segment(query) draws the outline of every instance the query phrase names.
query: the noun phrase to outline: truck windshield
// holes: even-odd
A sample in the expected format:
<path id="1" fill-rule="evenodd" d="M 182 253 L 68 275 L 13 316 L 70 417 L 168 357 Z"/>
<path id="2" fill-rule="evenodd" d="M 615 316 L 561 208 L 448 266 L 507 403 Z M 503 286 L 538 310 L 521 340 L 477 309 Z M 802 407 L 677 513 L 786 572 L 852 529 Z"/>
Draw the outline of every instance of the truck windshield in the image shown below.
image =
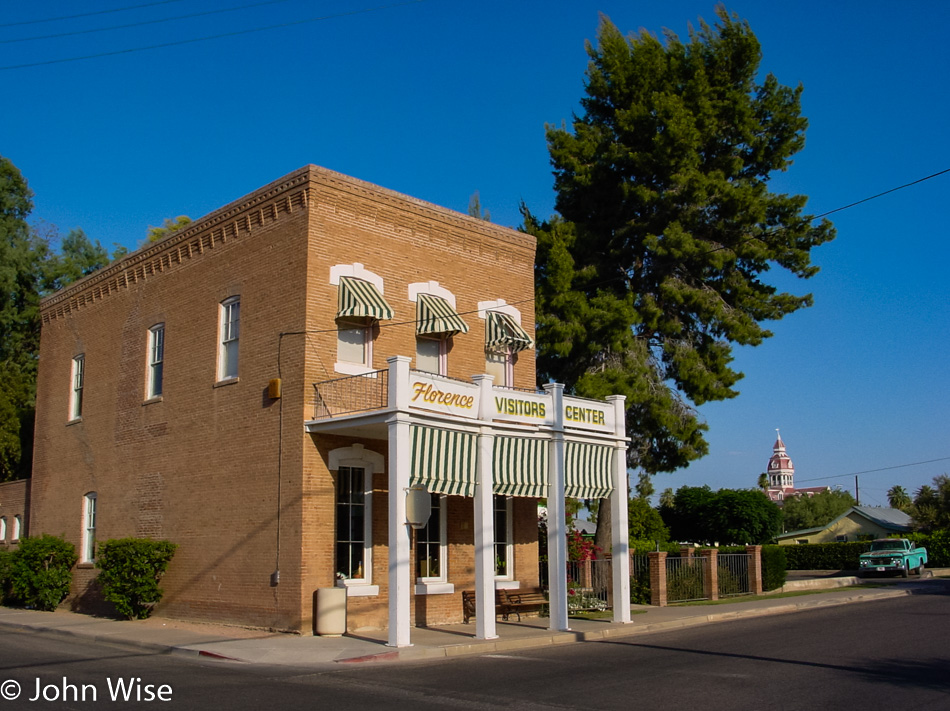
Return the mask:
<path id="1" fill-rule="evenodd" d="M 903 549 L 903 547 L 899 541 L 874 541 L 871 546 L 872 551 Z"/>

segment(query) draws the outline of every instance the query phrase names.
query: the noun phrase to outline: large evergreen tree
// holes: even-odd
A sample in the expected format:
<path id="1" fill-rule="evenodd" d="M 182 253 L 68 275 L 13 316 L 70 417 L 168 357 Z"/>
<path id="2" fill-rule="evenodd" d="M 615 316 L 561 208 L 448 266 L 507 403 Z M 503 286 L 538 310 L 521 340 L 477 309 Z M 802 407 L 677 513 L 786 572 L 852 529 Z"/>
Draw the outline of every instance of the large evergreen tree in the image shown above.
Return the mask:
<path id="1" fill-rule="evenodd" d="M 555 177 L 557 215 L 544 223 L 524 209 L 526 230 L 538 236 L 536 305 L 539 379 L 563 382 L 575 394 L 599 398 L 611 393 L 626 394 L 630 465 L 651 473 L 674 470 L 707 453 L 706 428 L 693 408 L 701 403 L 735 397 L 741 374 L 730 367 L 733 344 L 757 345 L 772 334 L 762 325 L 811 304 L 812 296 L 782 293 L 764 278 L 774 266 L 806 279 L 817 272 L 810 259 L 811 248 L 833 239 L 834 230 L 827 220 L 816 225 L 804 211 L 806 197 L 770 192 L 768 182 L 775 171 L 784 171 L 803 144 L 807 122 L 800 112 L 801 88 L 786 88 L 770 73 L 759 80 L 760 46 L 748 24 L 720 9 L 714 27 L 702 22 L 686 43 L 667 31 L 663 41 L 645 31 L 625 38 L 608 19 L 602 18 L 596 47 L 588 43 L 589 62 L 582 111 L 569 127 L 548 127 L 547 136 Z"/>

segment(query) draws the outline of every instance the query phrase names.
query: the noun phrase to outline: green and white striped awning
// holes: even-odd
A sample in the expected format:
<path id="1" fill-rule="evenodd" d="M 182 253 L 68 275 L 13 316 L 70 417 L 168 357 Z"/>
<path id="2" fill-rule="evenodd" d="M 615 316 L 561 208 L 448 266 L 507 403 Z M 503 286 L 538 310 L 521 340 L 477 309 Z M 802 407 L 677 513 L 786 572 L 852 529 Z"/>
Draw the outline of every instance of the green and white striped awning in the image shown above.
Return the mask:
<path id="1" fill-rule="evenodd" d="M 567 442 L 565 448 L 565 496 L 573 498 L 592 499 L 607 498 L 613 490 L 611 467 L 613 448 L 607 446 Z"/>
<path id="2" fill-rule="evenodd" d="M 493 453 L 493 492 L 500 495 L 545 498 L 548 494 L 549 444 L 548 440 L 496 436 L 494 440 Z"/>
<path id="3" fill-rule="evenodd" d="M 424 485 L 429 492 L 451 495 L 474 496 L 476 480 L 476 438 L 475 434 L 413 425 L 410 428 L 411 444 L 410 485 Z"/>
<path id="4" fill-rule="evenodd" d="M 509 349 L 513 352 L 519 352 L 533 347 L 533 341 L 527 333 L 510 315 L 495 311 L 487 311 L 486 316 L 486 350 L 490 352 L 497 352 Z"/>
<path id="5" fill-rule="evenodd" d="M 362 317 L 380 320 L 389 320 L 393 318 L 393 310 L 375 285 L 367 281 L 351 277 L 341 276 L 339 281 L 337 318 L 354 317 Z"/>
<path id="6" fill-rule="evenodd" d="M 417 334 L 421 335 L 436 334 L 454 335 L 458 333 L 468 333 L 469 327 L 446 299 L 428 294 L 418 293 L 417 298 L 416 318 L 417 322 Z"/>

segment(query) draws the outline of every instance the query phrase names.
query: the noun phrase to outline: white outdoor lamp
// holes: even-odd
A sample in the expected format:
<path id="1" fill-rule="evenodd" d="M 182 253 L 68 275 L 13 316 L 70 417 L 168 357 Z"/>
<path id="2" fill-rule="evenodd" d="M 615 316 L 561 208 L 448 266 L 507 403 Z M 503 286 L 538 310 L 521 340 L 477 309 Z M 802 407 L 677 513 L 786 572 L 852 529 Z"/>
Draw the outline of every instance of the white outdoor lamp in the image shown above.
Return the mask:
<path id="1" fill-rule="evenodd" d="M 431 497 L 425 486 L 419 485 L 410 486 L 406 491 L 406 514 L 407 522 L 415 529 L 420 529 L 425 527 L 431 515 Z"/>

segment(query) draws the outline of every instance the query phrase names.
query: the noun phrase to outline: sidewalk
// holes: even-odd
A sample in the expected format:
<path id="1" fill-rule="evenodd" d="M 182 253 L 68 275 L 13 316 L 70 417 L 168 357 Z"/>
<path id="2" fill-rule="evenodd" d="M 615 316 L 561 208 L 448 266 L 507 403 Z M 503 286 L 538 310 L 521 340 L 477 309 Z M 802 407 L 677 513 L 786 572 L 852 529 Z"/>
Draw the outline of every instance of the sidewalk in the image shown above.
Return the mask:
<path id="1" fill-rule="evenodd" d="M 45 634 L 69 635 L 122 646 L 137 651 L 205 656 L 247 663 L 311 668 L 343 663 L 421 660 L 500 652 L 640 635 L 697 625 L 910 595 L 913 588 L 922 584 L 917 581 L 871 589 L 843 589 L 790 598 L 744 600 L 714 605 L 659 607 L 634 605 L 631 624 L 616 624 L 609 621 L 572 619 L 570 632 L 547 630 L 548 618 L 526 618 L 519 622 L 497 622 L 498 640 L 475 640 L 475 624 L 411 629 L 412 646 L 395 649 L 386 646 L 386 631 L 372 632 L 366 636 L 320 637 L 294 635 L 157 618 L 141 621 L 119 621 L 60 611 L 50 613 L 0 607 L 0 630 L 31 630 Z"/>

